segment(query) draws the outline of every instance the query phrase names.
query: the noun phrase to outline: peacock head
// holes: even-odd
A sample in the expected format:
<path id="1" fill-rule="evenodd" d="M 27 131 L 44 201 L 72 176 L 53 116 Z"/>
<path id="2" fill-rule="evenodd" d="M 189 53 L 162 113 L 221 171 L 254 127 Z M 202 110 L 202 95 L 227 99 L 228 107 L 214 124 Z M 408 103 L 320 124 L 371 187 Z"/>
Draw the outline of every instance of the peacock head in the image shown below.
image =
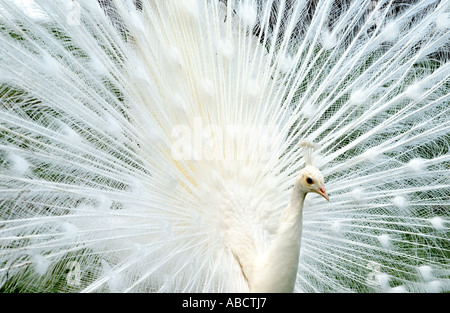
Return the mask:
<path id="1" fill-rule="evenodd" d="M 322 174 L 318 168 L 312 165 L 306 165 L 304 169 L 301 172 L 298 179 L 299 184 L 306 193 L 313 192 L 318 194 L 324 197 L 329 202 L 329 197 L 326 191 L 324 184 L 324 178 Z"/>
<path id="2" fill-rule="evenodd" d="M 316 144 L 312 142 L 308 141 L 303 141 L 298 144 L 303 151 L 303 155 L 305 159 L 306 166 L 300 173 L 298 180 L 298 185 L 302 188 L 305 193 L 313 192 L 318 194 L 324 197 L 329 202 L 329 197 L 326 191 L 324 184 L 324 178 L 321 172 L 317 167 L 313 165 L 313 161 L 316 156 L 318 151 L 320 147 Z"/>

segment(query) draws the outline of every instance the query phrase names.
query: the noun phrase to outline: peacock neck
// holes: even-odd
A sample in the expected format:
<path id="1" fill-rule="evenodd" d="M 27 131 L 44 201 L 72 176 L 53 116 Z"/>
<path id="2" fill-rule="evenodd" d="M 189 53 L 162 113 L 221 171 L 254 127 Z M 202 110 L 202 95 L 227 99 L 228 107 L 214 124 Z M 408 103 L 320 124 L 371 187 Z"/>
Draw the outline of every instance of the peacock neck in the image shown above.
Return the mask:
<path id="1" fill-rule="evenodd" d="M 250 287 L 252 292 L 292 292 L 294 288 L 299 258 L 301 240 L 303 204 L 306 194 L 297 183 L 294 186 L 290 201 L 287 207 L 282 214 L 275 239 L 267 252 L 256 264 L 252 283 Z"/>

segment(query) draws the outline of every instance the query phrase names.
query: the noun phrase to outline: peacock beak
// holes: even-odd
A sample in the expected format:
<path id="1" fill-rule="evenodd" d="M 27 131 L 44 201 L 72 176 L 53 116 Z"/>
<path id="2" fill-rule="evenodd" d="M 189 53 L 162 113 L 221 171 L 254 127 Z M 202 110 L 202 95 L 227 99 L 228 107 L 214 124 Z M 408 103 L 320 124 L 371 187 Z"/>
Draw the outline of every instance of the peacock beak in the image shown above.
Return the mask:
<path id="1" fill-rule="evenodd" d="M 321 187 L 320 189 L 315 192 L 322 196 L 328 201 L 329 201 L 329 197 L 326 191 L 325 187 Z"/>

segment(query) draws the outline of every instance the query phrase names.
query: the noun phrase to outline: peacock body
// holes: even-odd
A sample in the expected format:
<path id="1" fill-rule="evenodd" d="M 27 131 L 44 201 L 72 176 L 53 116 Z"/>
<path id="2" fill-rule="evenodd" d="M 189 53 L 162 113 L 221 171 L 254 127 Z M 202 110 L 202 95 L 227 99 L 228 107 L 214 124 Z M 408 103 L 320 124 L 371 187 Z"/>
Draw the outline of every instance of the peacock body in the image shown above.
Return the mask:
<path id="1" fill-rule="evenodd" d="M 36 0 L 33 14 L 16 0 L 0 0 L 0 289 L 5 292 L 29 291 L 36 292 L 249 292 L 248 281 L 236 250 L 260 256 L 272 245 L 283 211 L 290 199 L 294 180 L 305 164 L 298 142 L 309 139 L 320 146 L 314 162 L 324 175 L 330 203 L 312 194 L 304 200 L 300 253 L 294 291 L 303 292 L 441 292 L 450 291 L 449 242 L 450 168 L 449 1 L 417 1 L 403 6 L 389 0 L 319 1 L 194 1 L 44 1 Z"/>

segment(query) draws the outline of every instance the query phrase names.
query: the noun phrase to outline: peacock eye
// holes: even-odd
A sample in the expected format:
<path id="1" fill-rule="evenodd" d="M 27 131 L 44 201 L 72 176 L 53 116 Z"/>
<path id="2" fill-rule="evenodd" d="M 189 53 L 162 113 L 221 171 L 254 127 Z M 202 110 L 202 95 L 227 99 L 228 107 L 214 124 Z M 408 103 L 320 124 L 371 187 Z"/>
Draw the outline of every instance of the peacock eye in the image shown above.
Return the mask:
<path id="1" fill-rule="evenodd" d="M 312 179 L 309 177 L 307 177 L 306 181 L 308 184 L 312 184 L 313 183 L 313 179 Z"/>

